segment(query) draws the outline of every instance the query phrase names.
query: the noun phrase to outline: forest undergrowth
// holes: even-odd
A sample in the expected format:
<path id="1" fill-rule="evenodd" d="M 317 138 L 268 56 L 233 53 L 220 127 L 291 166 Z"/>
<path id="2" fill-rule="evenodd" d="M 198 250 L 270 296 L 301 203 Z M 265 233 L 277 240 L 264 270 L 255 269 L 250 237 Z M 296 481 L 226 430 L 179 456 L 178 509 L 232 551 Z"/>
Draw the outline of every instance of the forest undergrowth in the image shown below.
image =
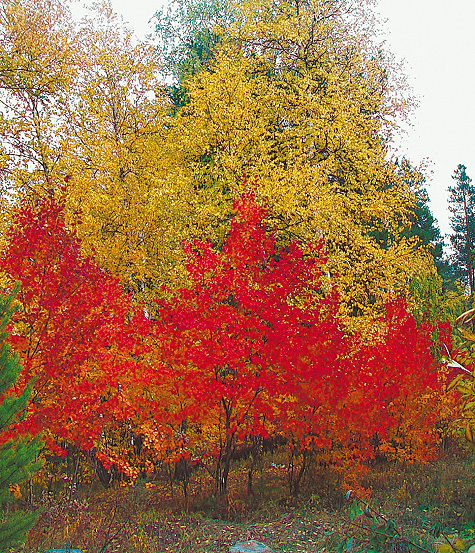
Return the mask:
<path id="1" fill-rule="evenodd" d="M 200 473 L 190 479 L 185 497 L 183 483 L 175 482 L 171 487 L 165 476 L 136 482 L 135 486 L 122 484 L 106 489 L 96 482 L 79 486 L 71 492 L 67 474 L 55 482 L 50 491 L 37 496 L 33 484 L 32 503 L 41 513 L 22 551 L 42 552 L 50 548 L 73 547 L 87 553 L 138 552 L 226 552 L 236 542 L 254 539 L 280 552 L 395 551 L 452 551 L 450 544 L 441 549 L 441 544 L 450 542 L 466 549 L 475 543 L 475 483 L 472 478 L 474 467 L 473 454 L 459 451 L 443 454 L 436 460 L 423 466 L 384 462 L 373 465 L 361 480 L 361 486 L 367 490 L 367 496 L 361 500 L 370 507 L 356 512 L 354 499 L 346 495 L 338 475 L 326 469 L 309 472 L 303 483 L 301 493 L 297 498 L 285 494 L 286 466 L 265 462 L 255 481 L 254 493 L 250 497 L 243 483 L 244 464 L 231 477 L 227 499 L 213 496 L 211 479 Z M 385 523 L 376 525 L 373 513 L 378 514 Z"/>

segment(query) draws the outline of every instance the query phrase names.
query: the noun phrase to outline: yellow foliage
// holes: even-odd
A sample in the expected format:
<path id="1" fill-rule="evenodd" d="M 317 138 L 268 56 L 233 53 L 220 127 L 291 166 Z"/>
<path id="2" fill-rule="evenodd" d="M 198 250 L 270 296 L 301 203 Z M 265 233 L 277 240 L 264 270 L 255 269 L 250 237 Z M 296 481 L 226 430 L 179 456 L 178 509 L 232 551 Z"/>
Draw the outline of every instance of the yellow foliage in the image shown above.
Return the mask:
<path id="1" fill-rule="evenodd" d="M 17 483 L 13 484 L 10 484 L 9 489 L 10 492 L 15 498 L 20 499 L 22 498 L 22 495 L 19 484 Z"/>
<path id="2" fill-rule="evenodd" d="M 62 118 L 62 103 L 67 94 L 74 75 L 76 63 L 76 52 L 73 45 L 75 35 L 69 12 L 62 2 L 54 0 L 3 0 L 0 5 L 0 87 L 2 91 L 0 123 L 0 132 L 2 139 L 0 150 L 0 204 L 1 208 L 0 233 L 0 248 L 3 244 L 5 230 L 10 225 L 12 200 L 18 192 L 46 194 L 51 191 L 51 184 L 60 155 L 58 128 L 57 122 Z"/>
<path id="3" fill-rule="evenodd" d="M 221 45 L 209 69 L 189 80 L 187 86 L 189 101 L 171 122 L 166 147 L 171 165 L 170 183 L 207 192 L 201 196 L 208 206 L 199 213 L 191 213 L 194 223 L 204 214 L 195 228 L 218 242 L 223 232 L 218 226 L 228 221 L 231 211 L 230 199 L 239 195 L 244 187 L 255 187 L 258 199 L 269 207 L 268 223 L 283 244 L 293 239 L 311 243 L 324 239 L 329 255 L 329 276 L 340 292 L 343 312 L 361 316 L 377 312 L 388 298 L 397 293 L 406 293 L 408 281 L 426 261 L 416 254 L 415 241 L 402 238 L 400 232 L 408 223 L 408 215 L 414 198 L 386 157 L 385 137 L 388 133 L 388 120 L 405 107 L 397 101 L 398 91 L 392 91 L 386 61 L 363 46 L 363 36 L 354 34 L 342 14 L 330 3 L 310 2 L 303 5 L 284 2 L 270 3 L 258 0 L 237 7 L 237 21 L 229 42 Z"/>
<path id="4" fill-rule="evenodd" d="M 101 9 L 92 19 L 84 21 L 80 32 L 83 58 L 67 108 L 67 120 L 62 131 L 65 138 L 61 163 L 62 173 L 68 178 L 67 221 L 76 228 L 87 253 L 95 252 L 99 263 L 121 277 L 123 283 L 133 292 L 145 287 L 145 279 L 153 278 L 157 259 L 166 264 L 163 254 L 164 227 L 162 217 L 169 207 L 162 184 L 163 180 L 157 160 L 160 156 L 159 142 L 162 132 L 165 101 L 158 79 L 158 66 L 151 47 L 134 43 L 130 33 L 121 29 L 117 19 L 109 9 Z"/>
<path id="5" fill-rule="evenodd" d="M 210 240 L 219 246 L 228 229 L 233 200 L 247 188 L 255 188 L 258 201 L 268 206 L 268 227 L 275 230 L 280 247 L 292 240 L 313 244 L 324 239 L 328 253 L 327 286 L 335 285 L 341 295 L 341 313 L 358 317 L 363 328 L 393 294 L 406 294 L 412 276 L 431 273 L 431 258 L 418 250 L 416 241 L 401 236 L 415 199 L 386 154 L 395 119 L 405 114 L 406 105 L 397 71 L 377 47 L 363 7 L 331 1 L 294 2 L 253 0 L 234 6 L 234 24 L 220 33 L 224 38 L 208 68 L 186 81 L 187 104 L 174 110 L 160 82 L 160 67 L 152 47 L 137 43 L 115 17 L 107 1 L 75 28 L 65 7 L 57 0 L 11 0 L 2 4 L 1 17 L 6 39 L 0 45 L 9 110 L 0 125 L 9 145 L 3 153 L 17 187 L 34 195 L 66 193 L 67 223 L 78 231 L 86 253 L 94 252 L 100 264 L 114 272 L 137 299 L 156 297 L 163 282 L 175 287 L 187 284 L 182 241 Z"/>

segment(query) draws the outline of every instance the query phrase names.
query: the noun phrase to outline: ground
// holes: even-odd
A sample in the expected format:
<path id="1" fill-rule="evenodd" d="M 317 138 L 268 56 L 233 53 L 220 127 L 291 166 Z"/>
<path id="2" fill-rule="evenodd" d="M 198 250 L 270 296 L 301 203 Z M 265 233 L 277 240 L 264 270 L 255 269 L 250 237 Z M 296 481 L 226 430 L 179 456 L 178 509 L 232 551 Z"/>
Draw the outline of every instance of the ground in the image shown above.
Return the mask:
<path id="1" fill-rule="evenodd" d="M 95 485 L 72 494 L 56 492 L 42 495 L 40 516 L 23 551 L 38 552 L 67 543 L 88 553 L 162 553 L 206 553 L 227 552 L 235 542 L 253 539 L 264 543 L 277 552 L 334 552 L 437 551 L 440 543 L 460 537 L 466 549 L 475 542 L 475 494 L 473 454 L 447 455 L 423 467 L 389 464 L 372 467 L 361 483 L 368 489 L 370 510 L 363 514 L 364 503 L 357 504 L 355 494 L 348 501 L 336 478 L 330 475 L 308 476 L 304 490 L 298 498 L 288 498 L 282 488 L 262 486 L 257 497 L 247 498 L 232 493 L 233 480 L 228 502 L 215 499 L 203 489 L 203 482 L 191 482 L 187 502 L 177 487 L 172 497 L 165 483 L 157 481 L 151 486 L 120 486 L 110 489 L 100 489 Z M 381 514 L 382 518 L 374 518 L 373 513 Z"/>

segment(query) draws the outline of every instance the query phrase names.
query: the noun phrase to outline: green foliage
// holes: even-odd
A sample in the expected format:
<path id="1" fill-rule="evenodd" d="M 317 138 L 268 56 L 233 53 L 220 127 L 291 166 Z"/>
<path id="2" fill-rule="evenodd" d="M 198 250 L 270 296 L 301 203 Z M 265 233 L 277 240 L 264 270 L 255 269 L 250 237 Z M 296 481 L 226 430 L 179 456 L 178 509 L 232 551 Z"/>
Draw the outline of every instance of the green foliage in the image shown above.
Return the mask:
<path id="1" fill-rule="evenodd" d="M 435 219 L 429 206 L 430 202 L 429 196 L 426 187 L 426 177 L 421 171 L 413 167 L 408 159 L 404 158 L 397 163 L 403 180 L 414 194 L 415 200 L 411 215 L 409 218 L 411 225 L 402 233 L 406 238 L 417 237 L 420 247 L 425 247 L 433 257 L 438 274 L 443 278 L 444 284 L 444 289 L 454 289 L 454 278 L 449 260 L 444 255 L 444 239 L 441 235 L 437 220 Z"/>
<path id="2" fill-rule="evenodd" d="M 362 553 L 380 553 L 383 551 L 402 551 L 415 550 L 429 552 L 430 550 L 415 543 L 405 535 L 403 530 L 399 528 L 395 521 L 387 517 L 365 500 L 357 496 L 352 490 L 346 493 L 346 500 L 351 501 L 348 514 L 352 528 L 357 528 L 369 533 L 369 538 L 361 541 L 358 545 L 354 536 L 346 537 L 340 544 L 337 551 L 358 551 Z"/>
<path id="3" fill-rule="evenodd" d="M 401 177 L 414 195 L 414 201 L 409 218 L 409 224 L 402 233 L 405 238 L 412 241 L 422 257 L 426 257 L 428 261 L 425 265 L 425 269 L 414 274 L 409 282 L 409 291 L 413 312 L 418 322 L 428 321 L 433 322 L 449 320 L 452 325 L 460 314 L 468 308 L 467 301 L 463 285 L 455 276 L 449 261 L 444 255 L 444 241 L 437 222 L 432 213 L 429 206 L 430 200 L 425 186 L 426 178 L 421 171 L 413 167 L 407 159 L 403 158 L 397 165 Z"/>
<path id="4" fill-rule="evenodd" d="M 475 245 L 475 187 L 471 185 L 472 179 L 466 174 L 466 166 L 459 164 L 452 177 L 455 182 L 454 186 L 449 187 L 449 209 L 452 214 L 450 219 L 452 230 L 450 237 L 453 253 L 450 258 L 453 270 L 455 276 L 461 278 L 462 282 L 469 287 L 470 294 L 473 294 L 475 287 L 474 260 L 473 260 Z"/>
<path id="5" fill-rule="evenodd" d="M 434 217 L 429 207 L 429 196 L 425 187 L 415 191 L 416 201 L 416 205 L 414 209 L 414 219 L 412 227 L 407 231 L 407 236 L 417 236 L 421 244 L 429 247 L 429 250 L 433 256 L 436 266 L 440 272 L 446 270 L 446 266 L 443 259 L 443 253 L 444 241 L 441 235 L 437 220 Z"/>
<path id="6" fill-rule="evenodd" d="M 6 327 L 14 310 L 12 304 L 15 293 L 8 296 L 0 298 L 0 340 L 1 344 L 0 359 L 0 427 L 0 449 L 0 551 L 7 551 L 11 545 L 23 541 L 26 534 L 34 523 L 37 517 L 35 513 L 26 513 L 12 509 L 15 499 L 21 497 L 20 484 L 29 478 L 39 465 L 35 461 L 39 447 L 38 440 L 27 437 L 10 436 L 9 431 L 12 425 L 25 409 L 31 392 L 30 388 L 26 387 L 21 395 L 11 394 L 19 377 L 22 368 L 17 355 L 12 353 L 9 346 L 5 341 L 7 337 Z"/>
<path id="7" fill-rule="evenodd" d="M 409 292 L 411 300 L 412 311 L 418 323 L 427 322 L 435 323 L 438 321 L 449 321 L 453 327 L 456 320 L 468 307 L 466 295 L 464 293 L 464 288 L 460 281 L 445 281 L 441 275 L 434 268 L 431 272 L 414 276 L 411 280 L 409 286 Z"/>
<path id="8" fill-rule="evenodd" d="M 448 366 L 455 370 L 452 378 L 447 387 L 447 391 L 453 390 L 457 395 L 457 400 L 459 408 L 458 427 L 464 431 L 466 439 L 472 443 L 474 440 L 475 416 L 475 335 L 473 331 L 460 327 L 457 330 L 463 341 L 457 350 L 453 353 L 454 359 L 450 360 Z M 458 319 L 460 323 L 472 323 L 474 312 L 472 308 Z"/>
<path id="9" fill-rule="evenodd" d="M 403 233 L 407 236 L 418 236 L 421 244 L 425 246 L 432 245 L 432 252 L 436 260 L 442 259 L 443 239 L 440 233 L 437 221 L 433 216 L 429 206 L 429 197 L 425 186 L 426 182 L 426 178 L 422 172 L 412 166 L 409 160 L 404 158 L 397 163 L 404 182 L 408 185 L 410 189 L 415 195 L 415 204 L 413 208 L 413 213 L 410 219 L 412 225 Z"/>
<path id="10" fill-rule="evenodd" d="M 231 22 L 233 18 L 230 3 L 226 0 L 179 0 L 169 4 L 167 8 L 156 12 L 154 16 L 156 38 L 158 42 L 157 53 L 164 60 L 163 72 L 174 79 L 168 90 L 174 106 L 178 107 L 186 104 L 186 94 L 182 85 L 187 79 L 208 66 L 216 48 L 222 37 L 222 28 Z"/>

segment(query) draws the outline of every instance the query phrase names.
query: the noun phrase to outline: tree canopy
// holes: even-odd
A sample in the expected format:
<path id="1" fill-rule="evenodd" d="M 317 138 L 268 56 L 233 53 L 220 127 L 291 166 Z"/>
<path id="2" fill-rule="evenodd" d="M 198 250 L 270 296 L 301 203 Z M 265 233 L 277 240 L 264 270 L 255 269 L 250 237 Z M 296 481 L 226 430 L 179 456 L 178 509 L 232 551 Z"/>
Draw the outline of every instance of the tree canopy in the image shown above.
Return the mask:
<path id="1" fill-rule="evenodd" d="M 44 432 L 49 450 L 63 456 L 70 445 L 88 452 L 109 482 L 114 467 L 131 479 L 163 464 L 194 463 L 214 473 L 216 489 L 224 493 L 234 454 L 241 449 L 257 453 L 265 438 L 284 445 L 304 470 L 311 455 L 348 469 L 348 458 L 358 466 L 377 455 L 423 462 L 436 453 L 437 427 L 444 400 L 440 369 L 440 348 L 451 343 L 445 318 L 460 305 L 446 294 L 439 273 L 442 243 L 428 206 L 420 172 L 392 156 L 392 138 L 412 102 L 397 64 L 378 42 L 368 3 L 354 0 L 247 0 L 240 2 L 182 0 L 156 15 L 158 46 L 137 41 L 104 1 L 78 24 L 60 0 L 5 0 L 0 7 L 0 37 L 2 236 L 0 267 L 5 290 L 20 279 L 19 310 L 11 317 L 12 343 L 22 360 L 21 386 L 34 379 L 33 394 L 20 432 Z M 453 194 L 454 218 L 462 225 L 461 204 L 469 206 L 469 179 L 460 165 Z M 457 261 L 472 287 L 471 248 L 461 227 Z M 298 479 L 291 482 L 293 493 L 299 491 Z M 357 409 L 371 414 L 362 421 Z"/>

